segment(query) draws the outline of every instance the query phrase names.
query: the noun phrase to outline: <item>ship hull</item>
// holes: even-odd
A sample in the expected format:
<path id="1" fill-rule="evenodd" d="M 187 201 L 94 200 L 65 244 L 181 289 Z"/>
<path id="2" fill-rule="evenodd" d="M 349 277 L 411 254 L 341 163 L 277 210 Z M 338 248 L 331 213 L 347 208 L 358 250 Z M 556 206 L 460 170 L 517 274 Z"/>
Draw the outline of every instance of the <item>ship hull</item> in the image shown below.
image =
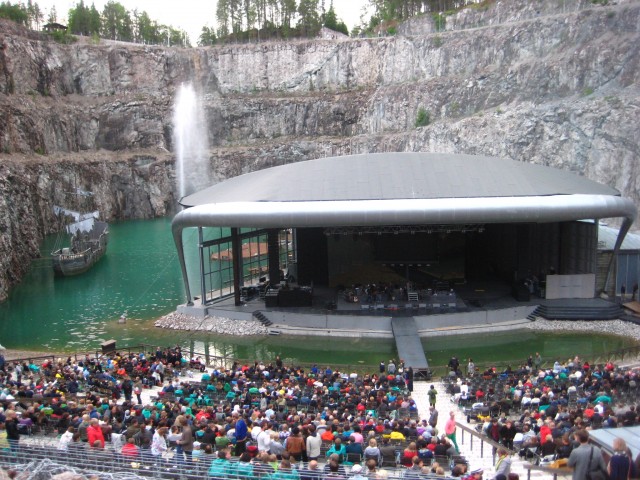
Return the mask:
<path id="1" fill-rule="evenodd" d="M 75 252 L 68 248 L 63 248 L 52 252 L 52 265 L 55 274 L 59 276 L 72 276 L 79 275 L 86 272 L 91 268 L 103 257 L 107 250 L 109 232 L 107 224 L 104 224 L 102 232 L 81 251 Z"/>

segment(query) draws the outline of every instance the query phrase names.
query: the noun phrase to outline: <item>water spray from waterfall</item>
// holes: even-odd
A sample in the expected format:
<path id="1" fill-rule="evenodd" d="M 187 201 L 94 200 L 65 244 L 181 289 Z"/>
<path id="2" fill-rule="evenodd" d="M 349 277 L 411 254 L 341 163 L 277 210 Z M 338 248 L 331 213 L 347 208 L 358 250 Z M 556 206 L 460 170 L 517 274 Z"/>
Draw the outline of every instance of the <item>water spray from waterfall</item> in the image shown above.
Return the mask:
<path id="1" fill-rule="evenodd" d="M 208 149 L 208 141 L 205 114 L 200 101 L 191 83 L 180 85 L 176 96 L 173 113 L 174 143 L 176 158 L 176 175 L 179 198 L 193 193 L 210 185 L 210 173 Z"/>

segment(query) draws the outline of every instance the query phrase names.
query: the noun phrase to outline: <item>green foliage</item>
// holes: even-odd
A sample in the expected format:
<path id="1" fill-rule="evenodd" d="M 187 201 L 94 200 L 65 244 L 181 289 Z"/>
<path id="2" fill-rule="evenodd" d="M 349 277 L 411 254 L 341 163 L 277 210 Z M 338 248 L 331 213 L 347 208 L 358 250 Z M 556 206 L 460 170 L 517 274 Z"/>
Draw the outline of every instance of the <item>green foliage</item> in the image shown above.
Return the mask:
<path id="1" fill-rule="evenodd" d="M 443 39 L 439 35 L 435 35 L 432 40 L 433 40 L 433 46 L 436 48 L 440 48 L 443 44 Z"/>
<path id="2" fill-rule="evenodd" d="M 328 28 L 335 31 L 348 35 L 348 28 L 345 23 L 338 18 L 335 12 L 332 2 L 328 11 L 324 14 L 322 19 L 324 27 Z"/>
<path id="3" fill-rule="evenodd" d="M 217 40 L 216 35 L 214 29 L 203 25 L 200 36 L 198 40 L 198 46 L 210 46 L 215 44 Z"/>
<path id="4" fill-rule="evenodd" d="M 445 29 L 446 25 L 446 17 L 444 14 L 440 14 L 440 13 L 435 12 L 431 14 L 431 15 L 434 22 L 434 26 L 436 31 L 441 31 Z"/>
<path id="5" fill-rule="evenodd" d="M 582 93 L 581 91 L 582 96 L 589 96 L 593 94 L 594 93 L 594 89 L 591 87 L 588 86 L 583 88 Z"/>
<path id="6" fill-rule="evenodd" d="M 365 33 L 371 34 L 376 33 L 375 29 L 379 23 L 396 22 L 400 22 L 415 16 L 425 14 L 431 14 L 436 24 L 436 29 L 439 31 L 444 29 L 446 24 L 446 15 L 452 15 L 461 10 L 468 7 L 475 8 L 485 8 L 490 4 L 494 3 L 496 0 L 382 0 L 369 0 L 370 4 L 373 8 L 373 14 Z"/>
<path id="7" fill-rule="evenodd" d="M 7 1 L 3 1 L 5 2 L 0 3 L 0 18 L 8 19 L 14 21 L 14 22 L 24 26 L 28 26 L 29 16 L 27 8 L 23 5 L 19 3 L 13 4 Z"/>
<path id="8" fill-rule="evenodd" d="M 387 34 L 390 35 L 396 35 L 397 33 L 397 28 L 394 26 L 390 26 L 386 31 Z"/>
<path id="9" fill-rule="evenodd" d="M 591 0 L 592 5 L 593 4 L 604 5 L 608 5 L 608 0 Z"/>
<path id="10" fill-rule="evenodd" d="M 49 36 L 58 43 L 65 44 L 71 44 L 77 41 L 77 38 L 73 35 L 69 34 L 67 31 L 63 30 L 53 30 L 55 31 L 49 32 Z"/>
<path id="11" fill-rule="evenodd" d="M 69 12 L 68 27 L 70 32 L 77 35 L 91 36 L 93 43 L 99 43 L 99 38 L 147 44 L 156 44 L 188 46 L 190 43 L 185 31 L 162 25 L 151 19 L 146 11 L 140 12 L 136 9 L 128 11 L 121 3 L 110 0 L 105 6 L 101 15 L 93 3 L 90 8 L 85 5 L 84 0 L 80 0 Z"/>
<path id="12" fill-rule="evenodd" d="M 415 127 L 417 128 L 426 126 L 430 124 L 430 113 L 423 107 L 421 107 L 418 111 L 415 123 Z"/>
<path id="13" fill-rule="evenodd" d="M 300 0 L 298 7 L 299 20 L 297 26 L 300 35 L 304 37 L 313 37 L 317 35 L 321 26 L 320 17 L 318 13 L 318 0 Z"/>
<path id="14" fill-rule="evenodd" d="M 73 8 L 69 10 L 68 17 L 68 30 L 75 35 L 91 36 L 100 32 L 100 15 L 94 5 L 90 8 L 85 6 L 83 0 L 79 0 L 81 1 Z"/>

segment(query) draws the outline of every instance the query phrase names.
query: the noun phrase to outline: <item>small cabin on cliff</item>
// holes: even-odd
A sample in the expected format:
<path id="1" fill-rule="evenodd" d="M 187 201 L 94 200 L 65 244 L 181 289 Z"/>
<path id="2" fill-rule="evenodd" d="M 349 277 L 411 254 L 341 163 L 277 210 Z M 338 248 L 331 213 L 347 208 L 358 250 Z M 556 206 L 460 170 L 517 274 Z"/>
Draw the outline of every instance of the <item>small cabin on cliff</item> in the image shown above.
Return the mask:
<path id="1" fill-rule="evenodd" d="M 57 23 L 53 22 L 47 24 L 43 26 L 43 30 L 50 33 L 58 31 L 66 32 L 68 29 L 68 27 L 64 25 Z"/>

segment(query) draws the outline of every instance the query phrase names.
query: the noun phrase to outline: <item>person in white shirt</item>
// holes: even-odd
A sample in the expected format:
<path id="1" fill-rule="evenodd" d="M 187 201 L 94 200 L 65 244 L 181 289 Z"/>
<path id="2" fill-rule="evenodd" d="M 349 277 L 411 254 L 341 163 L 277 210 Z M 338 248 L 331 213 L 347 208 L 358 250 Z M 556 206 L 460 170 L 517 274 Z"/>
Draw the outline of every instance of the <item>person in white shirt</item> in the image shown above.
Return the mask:
<path id="1" fill-rule="evenodd" d="M 316 460 L 320 457 L 322 440 L 316 429 L 314 425 L 310 425 L 308 428 L 309 435 L 306 440 L 306 449 L 307 455 L 309 460 Z"/>
<path id="2" fill-rule="evenodd" d="M 74 429 L 73 427 L 69 427 L 69 428 L 66 432 L 61 435 L 58 446 L 58 450 L 67 451 L 68 449 L 69 444 L 72 442 Z"/>
<path id="3" fill-rule="evenodd" d="M 151 450 L 151 454 L 155 457 L 160 457 L 166 452 L 168 448 L 167 444 L 166 437 L 168 431 L 168 427 L 159 427 L 155 432 L 152 439 Z"/>
<path id="4" fill-rule="evenodd" d="M 259 452 L 268 452 L 270 448 L 271 444 L 271 433 L 270 424 L 266 421 L 262 421 L 260 431 L 256 436 L 257 446 Z"/>

